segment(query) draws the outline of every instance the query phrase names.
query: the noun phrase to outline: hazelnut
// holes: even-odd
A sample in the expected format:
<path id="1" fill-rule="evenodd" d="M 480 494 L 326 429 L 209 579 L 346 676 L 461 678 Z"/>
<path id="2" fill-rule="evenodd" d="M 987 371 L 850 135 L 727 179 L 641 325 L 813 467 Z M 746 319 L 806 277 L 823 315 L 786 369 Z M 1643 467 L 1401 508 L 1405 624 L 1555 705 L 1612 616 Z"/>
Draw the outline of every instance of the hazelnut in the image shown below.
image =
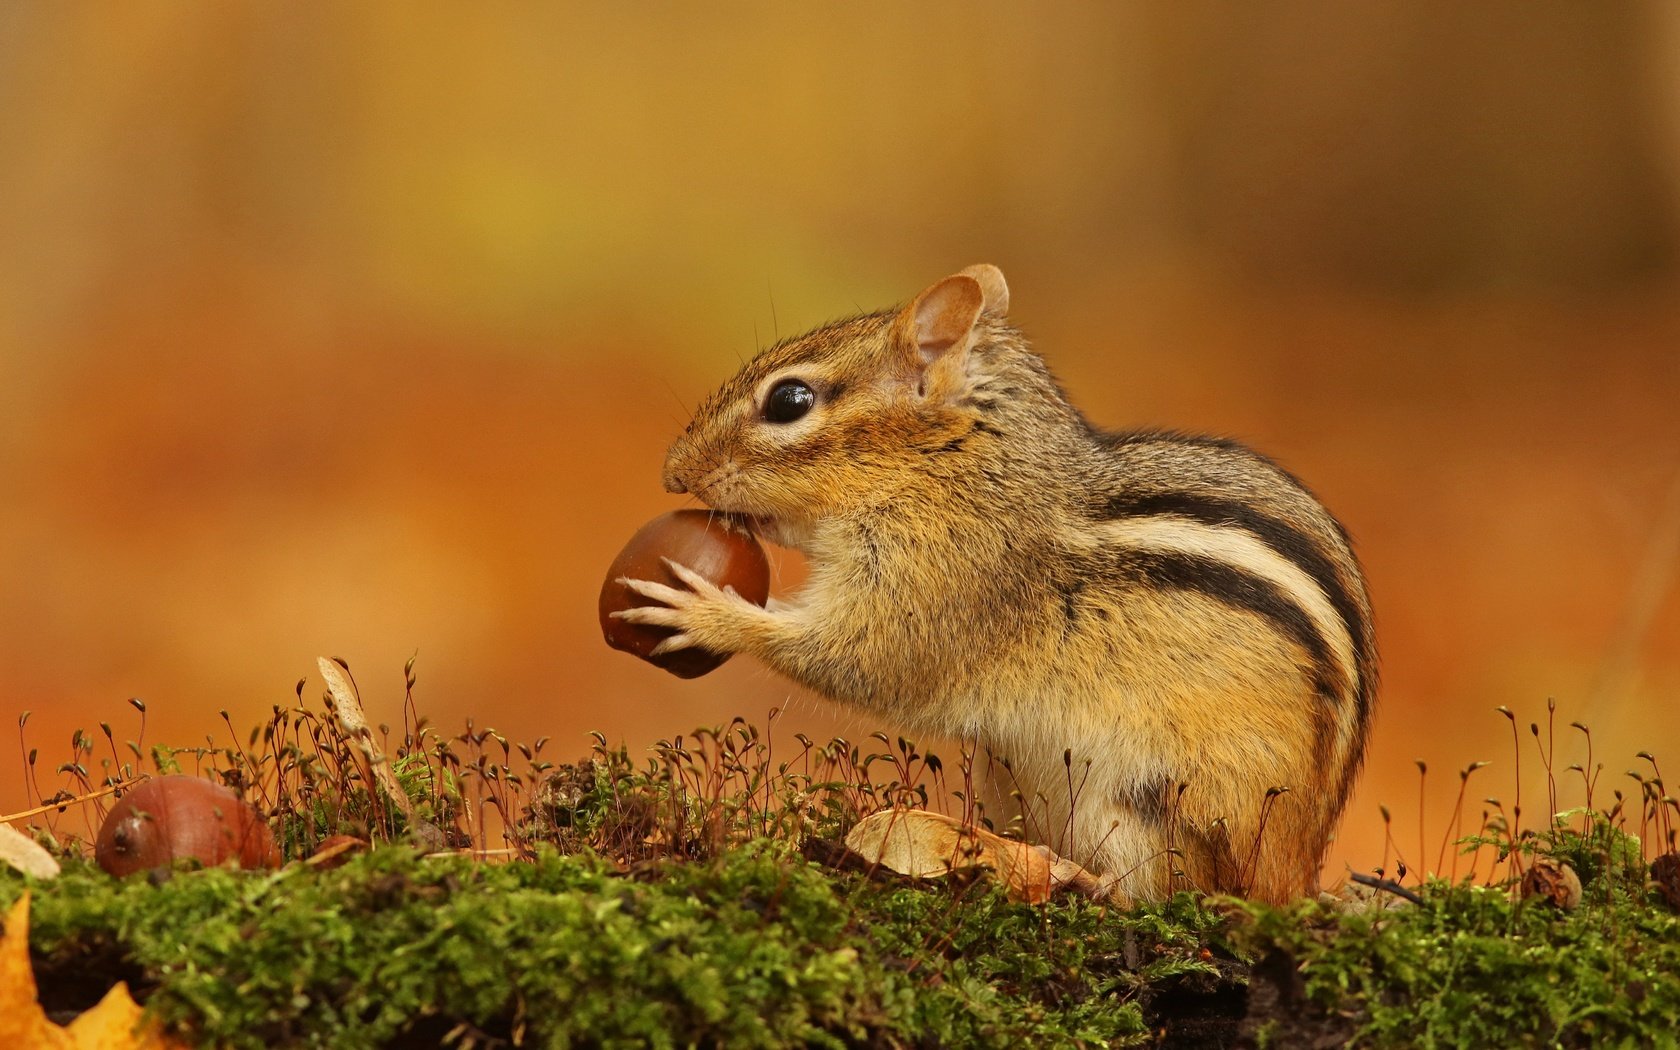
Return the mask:
<path id="1" fill-rule="evenodd" d="M 614 648 L 629 652 L 678 676 L 691 679 L 713 671 L 729 657 L 695 647 L 654 656 L 651 650 L 672 633 L 671 629 L 627 623 L 609 615 L 615 611 L 655 603 L 635 593 L 618 581 L 622 578 L 650 580 L 686 589 L 661 561 L 665 557 L 687 567 L 721 587 L 729 587 L 744 598 L 763 606 L 769 597 L 769 567 L 761 545 L 736 518 L 721 513 L 691 509 L 671 512 L 654 518 L 637 531 L 609 567 L 599 598 L 599 618 L 606 642 Z"/>
<path id="2" fill-rule="evenodd" d="M 95 856 L 98 864 L 108 873 L 119 876 L 171 866 L 177 860 L 192 857 L 208 867 L 230 862 L 246 868 L 278 866 L 279 859 L 269 827 L 255 809 L 229 790 L 211 781 L 188 775 L 170 775 L 149 780 L 129 790 L 107 815 L 97 837 Z"/>

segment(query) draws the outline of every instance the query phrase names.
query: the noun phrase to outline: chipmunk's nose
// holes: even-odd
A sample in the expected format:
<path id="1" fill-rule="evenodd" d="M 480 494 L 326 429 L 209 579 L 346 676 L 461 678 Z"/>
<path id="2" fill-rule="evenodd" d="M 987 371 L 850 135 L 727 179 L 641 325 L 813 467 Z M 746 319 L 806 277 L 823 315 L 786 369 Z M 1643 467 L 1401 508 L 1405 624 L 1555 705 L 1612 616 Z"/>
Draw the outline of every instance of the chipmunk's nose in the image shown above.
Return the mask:
<path id="1" fill-rule="evenodd" d="M 688 491 L 686 485 L 675 473 L 668 463 L 663 474 L 663 483 L 666 490 L 671 493 L 682 494 Z"/>

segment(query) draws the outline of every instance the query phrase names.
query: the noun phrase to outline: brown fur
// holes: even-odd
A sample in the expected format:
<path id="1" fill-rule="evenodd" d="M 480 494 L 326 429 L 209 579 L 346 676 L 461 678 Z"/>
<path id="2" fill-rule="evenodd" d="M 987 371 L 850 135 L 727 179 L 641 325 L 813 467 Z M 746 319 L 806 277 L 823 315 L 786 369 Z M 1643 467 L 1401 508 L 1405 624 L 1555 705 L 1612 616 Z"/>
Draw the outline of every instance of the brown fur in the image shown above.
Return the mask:
<path id="1" fill-rule="evenodd" d="M 765 350 L 703 403 L 667 457 L 665 483 L 719 509 L 758 517 L 763 533 L 810 556 L 811 579 L 791 602 L 765 611 L 695 579 L 691 591 L 641 587 L 667 604 L 628 614 L 681 632 L 668 645 L 748 653 L 820 693 L 915 729 L 974 739 L 999 759 L 998 795 L 1014 797 L 1029 836 L 1115 877 L 1132 896 L 1158 898 L 1185 886 L 1281 901 L 1316 890 L 1318 867 L 1363 755 L 1374 695 L 1375 653 L 1364 581 L 1343 530 L 1302 486 L 1276 465 L 1230 442 L 1162 434 L 1104 434 L 1091 429 L 1004 314 L 1008 292 L 995 268 L 977 267 L 933 285 L 906 308 L 841 321 Z M 790 377 L 813 388 L 817 404 L 803 419 L 771 424 L 761 414 L 766 391 Z"/>

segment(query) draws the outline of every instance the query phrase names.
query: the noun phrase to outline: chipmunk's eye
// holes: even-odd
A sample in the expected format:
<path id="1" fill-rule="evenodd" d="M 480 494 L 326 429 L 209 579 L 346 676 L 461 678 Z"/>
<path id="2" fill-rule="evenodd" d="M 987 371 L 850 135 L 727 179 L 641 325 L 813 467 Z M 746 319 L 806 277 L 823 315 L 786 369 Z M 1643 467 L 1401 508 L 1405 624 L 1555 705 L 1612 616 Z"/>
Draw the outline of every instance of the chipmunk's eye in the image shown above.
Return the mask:
<path id="1" fill-rule="evenodd" d="M 798 379 L 787 379 L 779 382 L 771 388 L 765 399 L 762 411 L 763 418 L 768 422 L 780 424 L 790 423 L 804 416 L 816 404 L 816 395 L 810 386 Z"/>

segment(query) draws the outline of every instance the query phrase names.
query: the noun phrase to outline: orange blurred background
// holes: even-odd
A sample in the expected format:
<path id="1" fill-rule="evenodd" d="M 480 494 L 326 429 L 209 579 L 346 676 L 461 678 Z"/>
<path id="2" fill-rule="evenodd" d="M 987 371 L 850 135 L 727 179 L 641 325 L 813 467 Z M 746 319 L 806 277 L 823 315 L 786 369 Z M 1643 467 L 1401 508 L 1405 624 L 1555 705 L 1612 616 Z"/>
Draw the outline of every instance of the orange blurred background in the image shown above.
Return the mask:
<path id="1" fill-rule="evenodd" d="M 1416 843 L 1417 758 L 1429 762 L 1429 855 L 1467 762 L 1492 759 L 1470 794 L 1513 796 L 1509 705 L 1524 728 L 1558 698 L 1560 766 L 1586 758 L 1568 720 L 1588 722 L 1610 787 L 1644 747 L 1680 765 L 1680 10 L 1659 0 L 1609 5 L 1316 0 L 1259 6 L 1148 0 L 1120 5 L 931 4 L 497 7 L 481 11 L 426 5 L 7 5 L 0 28 L 0 727 L 31 711 L 23 743 L 0 744 L 0 813 L 25 806 L 21 748 L 41 748 L 45 791 L 75 729 L 110 721 L 120 742 L 139 728 L 127 697 L 148 703 L 147 741 L 191 744 L 261 720 L 325 654 L 351 662 L 374 720 L 399 723 L 404 661 L 417 653 L 419 707 L 452 732 L 469 717 L 566 758 L 585 752 L 591 728 L 639 750 L 658 738 L 785 707 L 776 733 L 863 738 L 882 725 L 807 696 L 745 659 L 684 683 L 602 645 L 593 608 L 605 564 L 642 520 L 681 503 L 658 484 L 663 451 L 695 402 L 757 347 L 840 315 L 901 301 L 960 266 L 990 260 L 1010 277 L 1013 312 L 1089 415 L 1104 426 L 1161 425 L 1246 438 L 1305 476 L 1357 536 L 1376 600 L 1386 676 L 1372 753 L 1331 867 L 1379 863 L 1383 801 Z"/>

